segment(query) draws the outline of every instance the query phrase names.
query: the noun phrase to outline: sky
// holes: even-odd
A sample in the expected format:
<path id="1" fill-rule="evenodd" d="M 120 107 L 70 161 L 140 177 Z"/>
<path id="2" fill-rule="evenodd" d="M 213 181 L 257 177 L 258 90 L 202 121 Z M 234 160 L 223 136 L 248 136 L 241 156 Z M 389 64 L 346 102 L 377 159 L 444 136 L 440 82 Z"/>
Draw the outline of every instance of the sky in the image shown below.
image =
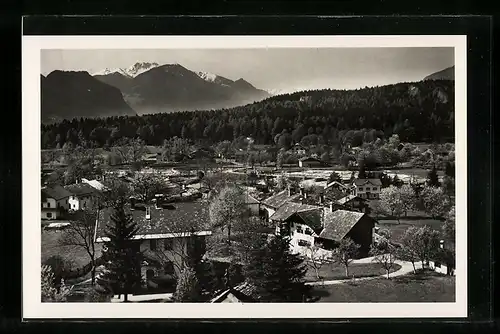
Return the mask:
<path id="1" fill-rule="evenodd" d="M 126 68 L 138 62 L 156 62 L 161 65 L 177 63 L 193 71 L 203 71 L 219 75 L 234 80 L 242 78 L 259 88 L 275 93 L 282 92 L 291 92 L 300 90 L 329 88 L 336 89 L 352 89 L 421 80 L 428 75 L 454 65 L 454 48 L 425 47 L 413 48 L 316 48 L 232 49 L 161 49 L 149 50 L 145 49 L 113 50 L 41 50 L 41 71 L 44 76 L 54 70 L 72 70 L 87 71 L 92 74 L 106 68 Z"/>

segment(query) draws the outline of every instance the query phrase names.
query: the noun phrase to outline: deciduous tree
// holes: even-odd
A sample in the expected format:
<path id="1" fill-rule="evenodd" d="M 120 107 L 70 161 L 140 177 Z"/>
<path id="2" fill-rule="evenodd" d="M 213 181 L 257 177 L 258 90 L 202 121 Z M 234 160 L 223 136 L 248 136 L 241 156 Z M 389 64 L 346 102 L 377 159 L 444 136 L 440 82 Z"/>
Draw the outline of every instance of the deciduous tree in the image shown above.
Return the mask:
<path id="1" fill-rule="evenodd" d="M 341 240 L 337 248 L 333 251 L 332 255 L 335 261 L 343 265 L 345 269 L 345 273 L 346 277 L 349 277 L 349 266 L 351 263 L 359 254 L 360 245 L 355 243 L 352 239 L 346 238 Z"/>
<path id="2" fill-rule="evenodd" d="M 90 210 L 81 210 L 74 213 L 70 217 L 71 224 L 64 230 L 64 233 L 59 243 L 63 246 L 71 246 L 82 249 L 88 256 L 92 267 L 91 272 L 91 284 L 95 286 L 96 268 L 96 259 L 95 234 L 95 228 L 97 216 L 96 211 Z"/>

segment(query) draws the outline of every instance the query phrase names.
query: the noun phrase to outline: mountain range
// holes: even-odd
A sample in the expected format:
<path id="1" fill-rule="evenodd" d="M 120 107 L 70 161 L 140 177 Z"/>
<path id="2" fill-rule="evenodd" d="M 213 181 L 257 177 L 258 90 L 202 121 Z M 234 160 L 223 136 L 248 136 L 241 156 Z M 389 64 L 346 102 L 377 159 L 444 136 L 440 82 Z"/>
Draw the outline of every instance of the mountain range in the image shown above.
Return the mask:
<path id="1" fill-rule="evenodd" d="M 111 70 L 107 69 L 92 75 L 100 81 L 120 89 L 126 102 L 140 114 L 145 114 L 183 110 L 226 108 L 253 102 L 270 96 L 268 92 L 256 88 L 242 78 L 235 81 L 221 76 L 205 72 L 195 72 L 188 69 L 179 64 L 137 63 L 128 68 Z"/>
<path id="2" fill-rule="evenodd" d="M 47 123 L 60 121 L 64 119 L 69 119 L 83 117 L 100 117 L 105 116 L 136 115 L 136 113 L 124 100 L 122 94 L 119 89 L 95 79 L 88 72 L 82 71 L 62 71 L 56 70 L 45 76 L 41 75 L 41 110 L 42 122 Z"/>
<path id="3" fill-rule="evenodd" d="M 258 88 L 241 78 L 235 81 L 212 73 L 191 71 L 179 64 L 167 64 L 163 65 L 153 62 L 139 62 L 127 68 L 106 69 L 92 74 L 84 71 L 64 71 L 56 70 L 45 76 L 41 75 L 41 102 L 42 122 L 50 123 L 62 120 L 82 117 L 87 118 L 115 116 L 153 114 L 161 112 L 166 112 L 229 108 L 247 104 L 262 100 L 274 95 Z M 423 80 L 454 80 L 454 66 L 426 76 Z"/>
<path id="4" fill-rule="evenodd" d="M 443 70 L 436 72 L 425 77 L 424 80 L 454 80 L 454 75 L 455 69 L 454 65 Z"/>

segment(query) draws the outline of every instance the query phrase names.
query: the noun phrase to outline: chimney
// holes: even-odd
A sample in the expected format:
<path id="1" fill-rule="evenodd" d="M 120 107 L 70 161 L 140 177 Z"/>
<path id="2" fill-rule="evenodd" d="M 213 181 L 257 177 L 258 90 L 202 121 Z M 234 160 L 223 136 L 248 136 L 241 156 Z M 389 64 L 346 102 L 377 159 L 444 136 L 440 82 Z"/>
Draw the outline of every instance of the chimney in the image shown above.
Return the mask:
<path id="1" fill-rule="evenodd" d="M 443 249 L 444 247 L 444 240 L 440 240 L 440 248 Z"/>
<path id="2" fill-rule="evenodd" d="M 319 197 L 319 203 L 321 206 L 324 202 L 324 194 L 320 194 Z"/>
<path id="3" fill-rule="evenodd" d="M 151 208 L 150 206 L 146 206 L 146 220 L 150 220 L 151 218 Z"/>
<path id="4" fill-rule="evenodd" d="M 288 187 L 288 196 L 291 196 L 291 187 Z"/>
<path id="5" fill-rule="evenodd" d="M 333 202 L 331 202 L 329 208 L 330 208 L 330 212 L 331 212 L 335 211 L 333 209 Z"/>
<path id="6" fill-rule="evenodd" d="M 304 196 L 304 189 L 301 185 L 300 190 L 300 195 L 303 196 Z"/>
<path id="7" fill-rule="evenodd" d="M 163 194 L 156 194 L 155 197 L 154 202 L 155 200 L 155 207 L 156 209 L 160 209 L 162 208 L 163 200 Z"/>

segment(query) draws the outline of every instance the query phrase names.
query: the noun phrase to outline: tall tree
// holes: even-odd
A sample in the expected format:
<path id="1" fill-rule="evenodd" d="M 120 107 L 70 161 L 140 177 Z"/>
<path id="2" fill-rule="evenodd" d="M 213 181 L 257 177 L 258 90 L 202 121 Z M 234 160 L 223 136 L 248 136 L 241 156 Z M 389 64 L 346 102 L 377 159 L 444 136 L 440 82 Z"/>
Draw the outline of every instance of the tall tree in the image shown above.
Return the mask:
<path id="1" fill-rule="evenodd" d="M 399 223 L 401 215 L 403 212 L 404 208 L 400 194 L 399 189 L 396 187 L 391 185 L 391 187 L 383 188 L 380 193 L 380 206 L 386 213 L 390 213 L 391 216 L 396 217 Z"/>
<path id="2" fill-rule="evenodd" d="M 419 196 L 421 200 L 423 206 L 426 213 L 430 214 L 433 218 L 442 217 L 449 211 L 450 205 L 448 198 L 444 193 L 442 188 L 438 188 L 430 186 L 425 186 L 420 192 Z"/>
<path id="3" fill-rule="evenodd" d="M 360 245 L 356 244 L 351 238 L 346 238 L 341 240 L 339 245 L 333 252 L 333 256 L 334 260 L 344 266 L 345 270 L 345 276 L 349 278 L 349 266 L 351 263 L 359 254 Z"/>
<path id="4" fill-rule="evenodd" d="M 196 302 L 200 300 L 200 288 L 198 280 L 195 273 L 194 269 L 190 267 L 186 267 L 181 273 L 177 283 L 176 289 L 173 295 L 173 300 L 176 302 Z"/>
<path id="5" fill-rule="evenodd" d="M 304 301 L 308 296 L 308 286 L 306 286 L 304 280 L 307 270 L 303 260 L 298 254 L 292 254 L 290 250 L 290 240 L 285 231 L 281 229 L 280 233 L 272 237 L 269 242 L 262 242 L 251 251 L 251 258 L 249 262 L 244 268 L 245 275 L 249 281 L 257 287 L 264 301 L 275 302 L 295 302 Z"/>
<path id="6" fill-rule="evenodd" d="M 419 228 L 415 231 L 414 240 L 415 240 L 414 245 L 416 253 L 418 257 L 422 264 L 422 266 L 434 257 L 437 253 L 439 249 L 439 232 L 430 228 L 427 224 L 424 226 Z"/>
<path id="7" fill-rule="evenodd" d="M 232 234 L 240 225 L 245 224 L 246 218 L 248 217 L 246 203 L 246 198 L 244 190 L 238 186 L 225 186 L 220 191 L 211 202 L 209 208 L 210 221 L 212 229 L 216 231 L 214 236 L 210 251 L 213 253 L 225 256 L 236 257 L 237 255 L 232 242 L 234 238 Z M 215 243 L 217 235 L 221 238 Z"/>
<path id="8" fill-rule="evenodd" d="M 61 245 L 66 246 L 71 246 L 82 249 L 88 256 L 92 267 L 91 272 L 91 284 L 95 286 L 96 268 L 96 251 L 94 235 L 95 237 L 95 224 L 97 218 L 96 211 L 90 210 L 81 210 L 71 215 L 70 219 L 71 221 L 70 225 L 64 230 L 64 234 L 60 240 Z"/>
<path id="9" fill-rule="evenodd" d="M 416 269 L 415 264 L 419 259 L 418 249 L 416 237 L 418 232 L 418 226 L 410 226 L 404 233 L 402 238 L 400 242 L 401 246 L 397 251 L 397 257 L 402 260 L 406 261 L 411 262 L 413 267 L 414 273 L 416 273 Z"/>
<path id="10" fill-rule="evenodd" d="M 160 175 L 155 173 L 141 173 L 136 175 L 131 185 L 132 190 L 135 196 L 137 196 L 139 200 L 145 203 L 149 203 L 155 196 L 155 194 L 162 193 L 165 187 L 165 184 Z"/>
<path id="11" fill-rule="evenodd" d="M 427 184 L 430 186 L 435 187 L 439 187 L 439 181 L 437 173 L 437 170 L 435 166 L 433 166 L 433 167 L 429 172 L 427 178 Z"/>
<path id="12" fill-rule="evenodd" d="M 62 302 L 67 301 L 67 298 L 72 290 L 61 280 L 60 284 L 56 287 L 57 282 L 55 282 L 54 275 L 50 266 L 44 265 L 41 270 L 41 302 Z"/>
<path id="13" fill-rule="evenodd" d="M 380 264 L 382 268 L 386 270 L 387 278 L 388 280 L 390 277 L 390 273 L 394 266 L 396 259 L 397 250 L 395 245 L 392 242 L 392 237 L 389 231 L 385 230 L 379 232 L 380 239 L 374 243 L 370 249 L 370 253 L 373 257 L 373 262 Z"/>
<path id="14" fill-rule="evenodd" d="M 451 178 L 455 178 L 455 169 L 454 165 L 452 165 L 448 160 L 445 165 L 445 175 Z"/>
<path id="15" fill-rule="evenodd" d="M 107 281 L 113 293 L 124 294 L 124 300 L 128 302 L 128 294 L 133 293 L 142 283 L 140 268 L 141 255 L 136 242 L 132 239 L 136 234 L 138 230 L 137 224 L 133 222 L 132 216 L 126 213 L 124 208 L 125 202 L 119 199 L 114 206 L 114 211 L 111 217 L 111 224 L 107 225 L 105 235 L 107 239 L 104 243 L 105 250 L 103 256 L 106 263 L 106 271 L 103 277 L 103 281 Z"/>

